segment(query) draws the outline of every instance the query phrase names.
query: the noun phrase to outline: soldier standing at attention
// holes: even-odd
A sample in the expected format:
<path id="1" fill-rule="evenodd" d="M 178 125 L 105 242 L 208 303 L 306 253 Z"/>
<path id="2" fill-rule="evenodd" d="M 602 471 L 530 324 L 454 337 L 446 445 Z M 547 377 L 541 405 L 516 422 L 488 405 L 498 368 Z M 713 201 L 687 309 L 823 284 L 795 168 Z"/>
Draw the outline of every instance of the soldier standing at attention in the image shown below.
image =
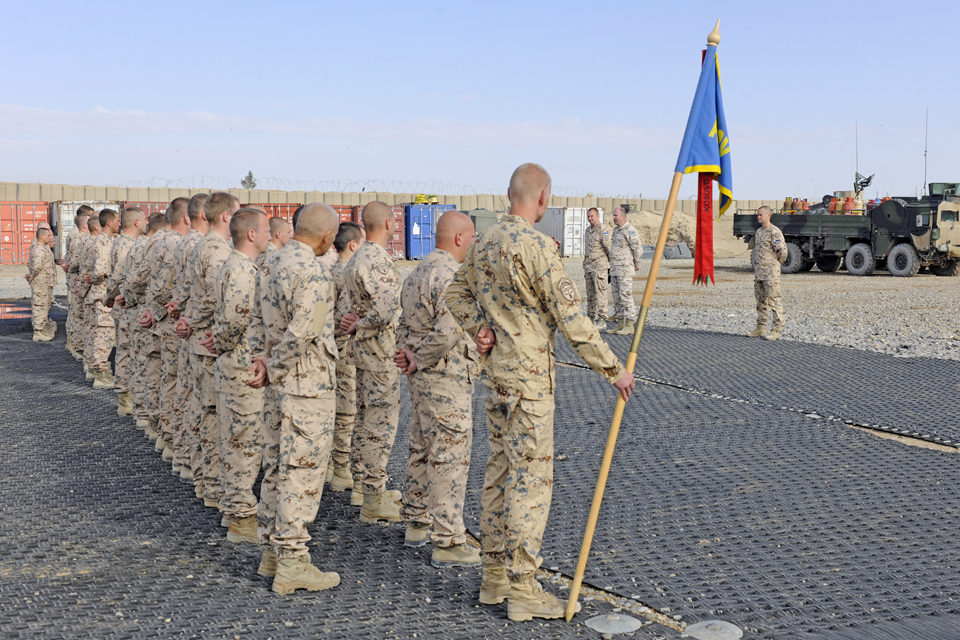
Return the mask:
<path id="1" fill-rule="evenodd" d="M 57 327 L 56 323 L 49 318 L 49 310 L 52 303 L 53 289 L 57 282 L 56 263 L 52 250 L 52 246 L 55 241 L 55 237 L 49 229 L 42 228 L 37 230 L 36 237 L 31 247 L 28 265 L 31 290 L 33 341 L 49 341 L 54 339 Z"/>
<path id="2" fill-rule="evenodd" d="M 447 307 L 445 298 L 447 287 L 465 257 L 474 235 L 474 226 L 469 217 L 457 211 L 447 211 L 439 218 L 436 230 L 436 247 L 405 280 L 401 290 L 402 313 L 398 329 L 395 363 L 408 378 L 412 408 L 402 513 L 408 524 L 404 541 L 407 546 L 420 547 L 430 539 L 435 544 L 430 562 L 435 568 L 480 565 L 479 550 L 466 544 L 466 532 L 463 520 L 463 507 L 471 457 L 472 437 L 472 369 L 476 356 L 472 340 L 468 339 Z"/>
<path id="3" fill-rule="evenodd" d="M 761 226 L 755 235 L 751 259 L 755 274 L 755 295 L 757 302 L 757 324 L 754 330 L 746 335 L 753 337 L 760 336 L 772 341 L 780 338 L 784 323 L 780 284 L 781 264 L 787 259 L 788 251 L 784 237 L 780 229 L 770 222 L 772 210 L 764 205 L 757 210 L 757 217 Z M 771 331 L 767 332 L 768 315 L 771 311 L 773 316 Z"/>
<path id="4" fill-rule="evenodd" d="M 146 227 L 146 217 L 140 207 L 128 207 L 123 210 L 121 231 L 115 238 L 111 252 L 111 274 L 106 285 L 108 298 L 105 302 L 111 311 L 115 324 L 115 342 L 116 346 L 115 363 L 115 383 L 118 396 L 118 415 L 122 417 L 133 414 L 133 401 L 130 389 L 130 375 L 132 358 L 131 349 L 131 327 L 125 310 L 115 302 L 124 277 L 127 255 Z"/>
<path id="5" fill-rule="evenodd" d="M 263 263 L 268 253 L 283 248 L 293 235 L 293 225 L 283 217 L 277 216 L 269 218 L 269 227 L 270 239 L 266 250 L 257 257 L 256 261 L 258 269 Z"/>
<path id="6" fill-rule="evenodd" d="M 508 618 L 517 621 L 564 616 L 564 603 L 542 589 L 534 575 L 541 561 L 539 554 L 552 496 L 555 373 L 553 364 L 556 332 L 559 328 L 581 358 L 628 399 L 635 383 L 632 375 L 624 369 L 581 309 L 577 287 L 567 275 L 553 240 L 532 226 L 544 216 L 550 199 L 551 181 L 549 174 L 538 164 L 528 163 L 517 168 L 511 177 L 509 190 L 510 210 L 472 246 L 447 291 L 446 303 L 468 337 L 476 340 L 488 393 L 485 403 L 490 449 L 482 493 L 481 538 L 483 577 L 480 589 L 480 603 L 497 604 L 508 598 Z"/>
<path id="7" fill-rule="evenodd" d="M 587 302 L 587 314 L 598 329 L 606 329 L 607 300 L 610 248 L 611 244 L 610 229 L 600 221 L 600 216 L 598 208 L 590 208 L 587 213 L 587 217 L 589 225 L 585 234 L 583 268 L 584 272 Z"/>
<path id="8" fill-rule="evenodd" d="M 87 249 L 83 266 L 84 272 L 83 281 L 86 286 L 85 301 L 88 324 L 88 335 L 93 348 L 87 354 L 88 371 L 94 374 L 94 388 L 113 389 L 115 385 L 108 358 L 115 342 L 115 324 L 109 308 L 102 302 L 106 294 L 106 280 L 111 275 L 110 266 L 110 256 L 114 237 L 119 230 L 120 223 L 119 214 L 111 209 L 103 209 L 100 213 L 98 219 L 100 230 L 91 246 Z"/>
<path id="9" fill-rule="evenodd" d="M 93 312 L 88 309 L 87 293 L 90 289 L 89 279 L 94 257 L 93 249 L 97 238 L 101 232 L 98 214 L 94 213 L 88 219 L 87 224 L 89 232 L 79 254 L 78 267 L 77 293 L 82 311 L 81 318 L 80 333 L 84 347 L 84 372 L 87 380 L 95 380 L 96 376 L 91 366 L 94 348 L 93 343 L 93 332 L 91 328 L 91 320 Z"/>
<path id="10" fill-rule="evenodd" d="M 229 521 L 227 541 L 257 543 L 257 500 L 252 490 L 261 466 L 263 392 L 246 384 L 252 362 L 247 335 L 254 298 L 257 268 L 254 261 L 265 252 L 270 239 L 269 223 L 265 214 L 258 210 L 246 208 L 235 213 L 229 225 L 234 249 L 221 268 L 217 277 L 215 321 L 202 344 L 217 357 L 215 368 L 215 385 L 217 392 L 217 415 L 220 432 L 220 457 L 224 494 L 219 507 Z"/>
<path id="11" fill-rule="evenodd" d="M 399 373 L 393 361 L 396 345 L 396 327 L 399 317 L 399 278 L 392 259 L 385 248 L 393 236 L 395 223 L 392 209 L 383 202 L 375 201 L 364 206 L 362 217 L 367 239 L 345 267 L 344 286 L 339 303 L 345 315 L 341 318 L 341 330 L 352 338 L 347 343 L 347 360 L 357 368 L 357 413 L 352 450 L 352 470 L 355 483 L 354 492 L 363 496 L 360 520 L 364 522 L 400 521 L 398 493 L 386 494 L 386 467 L 395 439 L 399 415 Z"/>
<path id="12" fill-rule="evenodd" d="M 66 286 L 68 293 L 68 314 L 66 324 L 67 340 L 65 349 L 80 361 L 80 350 L 77 349 L 79 343 L 76 329 L 79 311 L 77 308 L 79 303 L 76 293 L 75 281 L 78 264 L 78 251 L 88 234 L 87 221 L 93 210 L 87 205 L 81 205 L 78 209 L 74 221 L 74 227 L 67 235 L 64 254 L 60 264 L 66 275 Z"/>
<path id="13" fill-rule="evenodd" d="M 627 220 L 626 212 L 621 206 L 613 211 L 614 228 L 611 239 L 610 260 L 611 286 L 615 308 L 614 317 L 607 320 L 616 320 L 617 324 L 609 333 L 625 335 L 632 335 L 637 314 L 634 299 L 634 273 L 640 269 L 642 249 L 637 232 Z"/>
<path id="14" fill-rule="evenodd" d="M 357 410 L 356 381 L 357 376 L 356 367 L 347 361 L 346 349 L 350 336 L 344 335 L 339 325 L 344 312 L 338 305 L 334 312 L 334 335 L 339 354 L 336 366 L 336 377 L 337 383 L 335 428 L 332 454 L 327 476 L 332 490 L 340 492 L 352 489 L 354 482 L 350 467 L 351 457 L 351 444 Z M 333 299 L 338 302 L 344 285 L 345 269 L 350 260 L 365 240 L 365 234 L 361 226 L 353 222 L 341 222 L 333 244 L 339 259 L 330 271 L 333 284 Z"/>
<path id="15" fill-rule="evenodd" d="M 338 226 L 337 214 L 327 205 L 313 202 L 301 211 L 293 239 L 271 257 L 257 276 L 256 295 L 249 328 L 250 349 L 255 358 L 250 370 L 250 387 L 274 386 L 278 394 L 279 410 L 268 414 L 279 423 L 264 428 L 264 480 L 258 517 L 272 546 L 264 549 L 258 574 L 274 576 L 272 590 L 286 595 L 298 589 L 317 591 L 336 587 L 341 580 L 336 573 L 321 571 L 312 564 L 307 545 L 310 539 L 306 526 L 316 518 L 334 433 L 337 346 L 334 342 L 332 284 L 328 273 L 316 258 L 331 248 Z"/>

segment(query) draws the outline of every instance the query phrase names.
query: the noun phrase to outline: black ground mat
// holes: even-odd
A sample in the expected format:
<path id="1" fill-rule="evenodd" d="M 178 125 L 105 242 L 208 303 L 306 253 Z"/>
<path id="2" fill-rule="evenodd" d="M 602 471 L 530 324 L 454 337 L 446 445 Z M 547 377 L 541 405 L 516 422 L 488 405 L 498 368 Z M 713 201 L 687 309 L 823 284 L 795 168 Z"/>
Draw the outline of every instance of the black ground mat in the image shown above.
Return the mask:
<path id="1" fill-rule="evenodd" d="M 784 340 L 774 342 L 728 334 L 646 326 L 635 370 L 637 375 L 697 390 L 804 412 L 815 412 L 867 425 L 879 425 L 892 432 L 908 434 L 934 442 L 960 446 L 960 362 L 925 358 L 903 358 L 845 348 L 814 345 Z M 625 362 L 632 336 L 603 335 L 618 356 Z M 562 336 L 557 337 L 557 361 L 583 364 L 581 360 Z"/>
<path id="2" fill-rule="evenodd" d="M 960 498 L 955 485 L 960 458 L 953 454 L 901 444 L 837 423 L 754 405 L 735 403 L 651 384 L 640 386 L 627 406 L 585 579 L 590 583 L 639 600 L 690 623 L 715 618 L 727 620 L 764 638 L 806 637 L 804 633 L 886 622 L 960 611 L 960 561 L 955 542 L 960 520 Z M 551 518 L 544 541 L 545 564 L 573 574 L 615 400 L 610 385 L 593 372 L 561 367 L 558 371 L 555 492 Z"/>

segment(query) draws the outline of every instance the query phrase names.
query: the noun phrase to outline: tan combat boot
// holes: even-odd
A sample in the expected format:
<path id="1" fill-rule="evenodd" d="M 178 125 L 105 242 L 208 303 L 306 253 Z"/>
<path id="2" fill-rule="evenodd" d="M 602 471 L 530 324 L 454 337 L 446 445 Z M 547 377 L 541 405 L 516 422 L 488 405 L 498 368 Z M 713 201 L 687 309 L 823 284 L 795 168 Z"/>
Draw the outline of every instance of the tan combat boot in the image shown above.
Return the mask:
<path id="1" fill-rule="evenodd" d="M 754 330 L 753 330 L 746 335 L 749 337 L 763 337 L 767 335 L 767 330 L 765 325 L 757 325 Z"/>
<path id="2" fill-rule="evenodd" d="M 431 561 L 431 565 L 436 568 L 461 567 L 478 566 L 481 562 L 480 553 L 478 548 L 463 543 L 447 547 L 435 547 L 432 554 Z"/>
<path id="3" fill-rule="evenodd" d="M 193 473 L 192 469 L 188 466 L 183 466 L 180 471 L 179 476 L 180 482 L 187 484 L 193 483 Z"/>
<path id="4" fill-rule="evenodd" d="M 72 355 L 73 355 L 74 352 L 72 342 L 69 336 L 68 335 L 65 345 L 65 350 Z"/>
<path id="5" fill-rule="evenodd" d="M 480 588 L 479 599 L 481 603 L 490 605 L 499 604 L 508 598 L 511 592 L 510 582 L 507 576 L 506 569 L 503 565 L 493 565 L 484 563 L 483 576 Z"/>
<path id="6" fill-rule="evenodd" d="M 234 518 L 230 523 L 227 535 L 228 542 L 241 543 L 245 542 L 257 544 L 259 540 L 257 532 L 257 517 L 254 515 L 239 519 Z"/>
<path id="7" fill-rule="evenodd" d="M 612 334 L 616 333 L 624 327 L 626 323 L 625 319 L 616 319 L 617 324 L 613 328 L 606 331 L 608 334 Z"/>
<path id="8" fill-rule="evenodd" d="M 337 492 L 342 492 L 352 488 L 354 483 L 349 466 L 339 467 L 334 469 L 333 476 L 330 482 L 330 489 Z"/>
<path id="9" fill-rule="evenodd" d="M 274 550 L 271 548 L 265 548 L 257 571 L 258 575 L 265 577 L 272 577 L 276 575 L 278 560 Z"/>
<path id="10" fill-rule="evenodd" d="M 387 499 L 385 495 L 371 494 L 365 494 L 359 518 L 361 522 L 368 523 L 374 523 L 380 521 L 402 521 L 399 504 L 392 500 Z"/>
<path id="11" fill-rule="evenodd" d="M 166 461 L 171 461 L 174 456 L 173 448 L 168 444 L 164 449 L 161 455 L 162 459 Z"/>
<path id="12" fill-rule="evenodd" d="M 404 545 L 408 547 L 418 548 L 426 545 L 430 538 L 430 533 L 431 525 L 428 523 L 414 522 L 409 522 L 406 528 L 404 541 Z"/>
<path id="13" fill-rule="evenodd" d="M 351 494 L 351 506 L 362 506 L 364 501 L 364 496 L 361 481 L 357 480 L 353 484 L 353 488 Z M 385 490 L 383 494 L 383 499 L 398 503 L 402 498 L 402 494 L 397 490 Z"/>
<path id="14" fill-rule="evenodd" d="M 334 465 L 332 459 L 328 463 L 327 471 L 326 469 L 325 483 L 330 483 L 333 477 L 334 471 Z"/>
<path id="15" fill-rule="evenodd" d="M 149 420 L 146 418 L 136 418 L 136 426 L 138 429 L 145 430 L 149 425 Z"/>
<path id="16" fill-rule="evenodd" d="M 623 335 L 634 335 L 635 321 L 623 320 L 623 327 L 620 328 L 611 332 L 612 334 Z"/>
<path id="17" fill-rule="evenodd" d="M 94 370 L 95 379 L 93 384 L 93 388 L 104 389 L 111 389 L 115 388 L 115 383 L 113 375 L 109 371 L 99 370 Z"/>
<path id="18" fill-rule="evenodd" d="M 125 392 L 118 395 L 118 406 L 117 413 L 120 417 L 133 415 L 133 404 L 131 392 Z"/>
<path id="19" fill-rule="evenodd" d="M 162 436 L 158 436 L 155 443 L 155 452 L 162 452 L 168 446 L 166 442 Z"/>
<path id="20" fill-rule="evenodd" d="M 563 617 L 565 613 L 566 603 L 545 591 L 536 579 L 532 572 L 519 580 L 511 580 L 508 604 L 508 618 L 513 621 L 527 621 L 535 618 L 554 619 Z M 580 610 L 580 605 L 578 601 L 576 611 Z"/>
<path id="21" fill-rule="evenodd" d="M 778 340 L 781 336 L 780 330 L 774 329 L 769 333 L 763 336 L 765 340 L 774 341 Z"/>
<path id="22" fill-rule="evenodd" d="M 209 498 L 204 495 L 203 500 L 204 506 L 210 508 L 218 508 L 219 502 L 217 498 Z"/>
<path id="23" fill-rule="evenodd" d="M 48 333 L 35 331 L 32 338 L 33 342 L 42 342 L 49 341 L 53 340 L 53 336 Z"/>
<path id="24" fill-rule="evenodd" d="M 618 319 L 616 315 L 614 313 L 614 315 L 607 317 L 606 320 L 608 322 L 616 322 Z"/>
<path id="25" fill-rule="evenodd" d="M 148 423 L 144 430 L 145 436 L 152 441 L 158 439 L 159 435 L 155 429 L 155 425 L 151 419 L 147 419 Z"/>
<path id="26" fill-rule="evenodd" d="M 305 589 L 311 591 L 317 591 L 329 589 L 335 587 L 341 582 L 338 573 L 321 571 L 311 563 L 310 554 L 305 554 L 292 558 L 282 558 L 278 560 L 272 588 L 274 592 L 281 594 L 289 594 L 298 589 Z"/>
<path id="27" fill-rule="evenodd" d="M 602 316 L 598 316 L 592 320 L 595 327 L 599 330 L 605 330 L 607 325 L 605 320 Z"/>
<path id="28" fill-rule="evenodd" d="M 91 370 L 85 361 L 84 365 L 85 379 L 88 380 L 96 380 L 95 372 Z"/>

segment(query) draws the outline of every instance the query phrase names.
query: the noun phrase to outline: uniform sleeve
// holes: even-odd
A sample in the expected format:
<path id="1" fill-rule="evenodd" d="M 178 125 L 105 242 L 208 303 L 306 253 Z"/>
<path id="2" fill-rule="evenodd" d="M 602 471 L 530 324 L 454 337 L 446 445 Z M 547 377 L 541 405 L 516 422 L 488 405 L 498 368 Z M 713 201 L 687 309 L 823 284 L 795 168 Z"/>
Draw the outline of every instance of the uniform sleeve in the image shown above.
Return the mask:
<path id="1" fill-rule="evenodd" d="M 223 278 L 219 285 L 219 290 L 222 296 L 219 307 L 223 310 L 217 317 L 212 327 L 214 342 L 214 346 L 218 352 L 222 353 L 233 350 L 244 338 L 250 325 L 253 303 L 254 273 L 244 269 L 237 269 L 222 274 Z"/>
<path id="2" fill-rule="evenodd" d="M 185 245 L 183 254 L 177 256 L 177 262 L 174 266 L 175 270 L 176 283 L 172 295 L 172 300 L 178 301 L 178 306 L 181 311 L 185 308 L 187 300 L 187 292 L 189 289 L 189 282 L 187 265 L 188 263 L 189 253 Z"/>
<path id="3" fill-rule="evenodd" d="M 38 275 L 40 271 L 41 263 L 39 248 L 39 244 L 35 244 L 31 249 L 30 256 L 28 262 L 28 269 L 31 280 L 35 279 Z"/>
<path id="4" fill-rule="evenodd" d="M 370 292 L 371 298 L 371 309 L 356 323 L 356 339 L 360 341 L 369 339 L 375 336 L 397 319 L 400 306 L 398 296 L 398 285 L 395 272 L 391 263 L 386 270 L 377 269 L 387 263 L 381 263 L 368 270 L 357 270 L 357 275 L 362 281 L 365 290 Z"/>
<path id="5" fill-rule="evenodd" d="M 324 278 L 314 273 L 310 273 L 299 283 L 294 283 L 291 304 L 292 316 L 281 339 L 271 350 L 270 357 L 267 363 L 271 383 L 277 383 L 283 380 L 295 367 L 298 361 L 305 355 L 310 344 L 319 340 L 327 319 L 328 311 L 328 293 L 324 293 L 324 288 L 329 288 L 329 282 Z"/>
<path id="6" fill-rule="evenodd" d="M 618 381 L 625 371 L 616 357 L 600 336 L 597 330 L 580 308 L 580 297 L 577 287 L 567 275 L 560 258 L 547 252 L 539 252 L 536 268 L 539 276 L 531 281 L 535 292 L 543 305 L 553 317 L 558 327 L 576 352 L 593 370 L 603 376 L 611 383 Z"/>
<path id="7" fill-rule="evenodd" d="M 427 369 L 436 365 L 463 337 L 463 332 L 447 305 L 445 299 L 448 283 L 436 280 L 431 283 L 432 290 L 422 297 L 424 304 L 430 304 L 433 310 L 434 325 L 431 331 L 423 337 L 415 354 L 415 358 L 418 368 Z"/>
<path id="8" fill-rule="evenodd" d="M 634 268 L 639 269 L 641 265 L 642 252 L 642 248 L 640 244 L 639 234 L 637 233 L 635 229 L 631 229 L 628 239 L 630 248 L 633 256 Z"/>
<path id="9" fill-rule="evenodd" d="M 611 245 L 611 233 L 609 229 L 605 225 L 601 231 L 600 237 L 602 249 L 609 260 L 610 255 Z"/>
<path id="10" fill-rule="evenodd" d="M 161 321 L 169 314 L 165 306 L 171 299 L 175 281 L 174 255 L 175 245 L 165 251 L 158 271 L 151 280 L 146 297 L 146 304 L 152 311 L 153 316 L 156 321 Z"/>
<path id="11" fill-rule="evenodd" d="M 772 244 L 778 260 L 781 264 L 785 262 L 788 256 L 788 249 L 783 234 L 778 228 L 774 235 Z"/>
<path id="12" fill-rule="evenodd" d="M 247 333 L 248 345 L 253 358 L 259 357 L 265 354 L 266 344 L 265 326 L 263 321 L 261 307 L 261 295 L 263 283 L 263 273 L 258 271 L 255 278 L 255 282 L 254 291 L 249 318 L 249 328 Z"/>
<path id="13" fill-rule="evenodd" d="M 85 297 L 91 288 L 91 284 L 83 282 L 83 276 L 86 274 L 92 274 L 93 264 L 92 265 L 93 252 L 89 246 L 85 249 L 82 257 L 79 275 L 81 278 L 79 285 L 81 297 Z"/>
<path id="14" fill-rule="evenodd" d="M 109 277 L 111 272 L 110 263 L 112 244 L 99 243 L 95 248 L 93 269 L 91 275 L 91 285 L 98 285 L 102 283 Z"/>
<path id="15" fill-rule="evenodd" d="M 412 290 L 416 285 L 414 279 L 408 277 L 404 282 L 401 288 L 401 313 L 396 332 L 396 349 L 409 348 L 408 344 L 410 333 L 409 318 L 415 313 L 415 309 L 409 309 L 404 306 L 405 302 L 414 298 L 419 299 L 419 290 L 414 295 Z"/>
<path id="16" fill-rule="evenodd" d="M 463 331 L 471 340 L 475 340 L 481 329 L 489 325 L 480 309 L 476 295 L 469 285 L 468 280 L 474 269 L 473 264 L 474 260 L 476 243 L 472 243 L 469 249 L 467 258 L 458 270 L 446 290 L 445 301 L 448 309 Z"/>
<path id="17" fill-rule="evenodd" d="M 225 247 L 218 247 L 213 251 L 209 252 L 210 256 L 204 275 L 204 289 L 203 296 L 192 301 L 193 305 L 191 311 L 190 319 L 192 328 L 209 326 L 212 322 L 216 310 L 217 278 L 219 272 L 229 253 L 229 249 Z"/>

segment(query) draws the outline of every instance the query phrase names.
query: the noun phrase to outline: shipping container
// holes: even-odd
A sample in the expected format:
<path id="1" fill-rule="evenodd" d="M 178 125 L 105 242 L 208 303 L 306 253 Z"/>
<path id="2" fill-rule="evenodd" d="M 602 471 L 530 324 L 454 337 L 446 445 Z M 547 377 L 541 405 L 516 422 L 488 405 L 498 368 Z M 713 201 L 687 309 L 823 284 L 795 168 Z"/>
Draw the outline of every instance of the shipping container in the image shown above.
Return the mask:
<path id="1" fill-rule="evenodd" d="M 476 237 L 480 237 L 491 227 L 497 222 L 501 214 L 493 211 L 489 211 L 485 209 L 476 209 L 466 212 L 474 224 Z"/>
<path id="2" fill-rule="evenodd" d="M 50 223 L 49 204 L 45 202 L 0 202 L 0 264 L 23 264 L 29 261 L 30 247 L 34 239 L 38 223 L 43 222 Z"/>
<path id="3" fill-rule="evenodd" d="M 281 217 L 292 222 L 292 218 L 297 209 L 304 205 L 293 203 L 251 203 L 243 206 L 256 206 L 263 209 L 268 217 Z"/>
<path id="4" fill-rule="evenodd" d="M 580 257 L 584 256 L 584 239 L 586 230 L 589 225 L 587 218 L 588 207 L 548 207 L 547 211 L 542 220 L 534 224 L 534 228 L 551 237 L 558 243 L 561 256 L 565 258 Z M 601 222 L 603 219 L 603 210 L 599 209 Z"/>
<path id="5" fill-rule="evenodd" d="M 393 260 L 403 260 L 405 256 L 405 207 L 402 205 L 392 205 L 391 209 L 394 215 L 394 232 L 385 249 L 392 256 Z M 349 220 L 363 226 L 362 217 L 363 206 L 359 205 L 348 207 L 352 209 L 352 215 Z M 343 213 L 341 213 L 341 221 L 347 221 Z M 342 207 L 334 206 L 335 210 L 339 208 L 349 208 L 345 206 Z"/>
<path id="6" fill-rule="evenodd" d="M 446 211 L 455 209 L 454 205 L 404 205 L 405 215 L 405 246 L 406 258 L 410 260 L 419 260 L 425 258 L 434 249 L 436 240 L 434 231 L 436 223 L 442 213 Z"/>
<path id="7" fill-rule="evenodd" d="M 97 214 L 104 208 L 114 209 L 118 212 L 122 210 L 122 203 L 113 201 L 90 200 L 86 201 L 59 201 L 49 203 L 51 224 L 55 223 L 58 228 L 57 259 L 62 258 L 65 251 L 67 236 L 74 226 L 74 220 L 78 208 L 82 205 L 89 205 Z"/>
<path id="8" fill-rule="evenodd" d="M 165 213 L 169 205 L 169 202 L 143 201 L 125 201 L 121 203 L 121 208 L 117 211 L 122 213 L 122 210 L 127 207 L 138 207 L 142 209 L 144 213 L 148 218 L 155 213 Z"/>

